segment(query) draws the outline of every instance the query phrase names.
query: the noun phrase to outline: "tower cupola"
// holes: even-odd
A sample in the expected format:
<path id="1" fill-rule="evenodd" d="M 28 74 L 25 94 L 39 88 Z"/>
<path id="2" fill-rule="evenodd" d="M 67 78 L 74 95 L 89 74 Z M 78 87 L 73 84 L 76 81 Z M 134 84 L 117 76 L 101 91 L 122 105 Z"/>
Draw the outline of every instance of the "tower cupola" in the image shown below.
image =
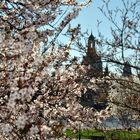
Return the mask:
<path id="1" fill-rule="evenodd" d="M 88 39 L 88 46 L 92 48 L 96 47 L 95 46 L 95 38 L 92 34 L 92 32 Z"/>
<path id="2" fill-rule="evenodd" d="M 103 72 L 101 57 L 96 51 L 96 46 L 95 48 L 96 43 L 95 45 L 96 41 L 95 38 L 92 34 L 92 32 L 88 39 L 87 49 L 86 56 L 84 56 L 82 64 L 83 63 L 85 65 L 90 65 L 90 69 L 88 73 L 89 73 L 90 76 L 98 77 L 102 76 Z"/>

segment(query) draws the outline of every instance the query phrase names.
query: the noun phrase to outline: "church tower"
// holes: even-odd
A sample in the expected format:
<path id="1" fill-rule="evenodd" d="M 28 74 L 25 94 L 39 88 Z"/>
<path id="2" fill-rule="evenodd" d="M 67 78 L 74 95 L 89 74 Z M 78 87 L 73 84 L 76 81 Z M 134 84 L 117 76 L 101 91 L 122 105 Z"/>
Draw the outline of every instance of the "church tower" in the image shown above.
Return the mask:
<path id="1" fill-rule="evenodd" d="M 131 67 L 129 63 L 130 62 L 125 62 L 124 64 L 122 76 L 127 77 L 131 77 L 132 75 Z"/>
<path id="2" fill-rule="evenodd" d="M 86 54 L 83 58 L 82 64 L 83 64 L 89 67 L 88 68 L 87 74 L 89 78 L 95 77 L 93 78 L 99 78 L 104 76 L 108 76 L 109 72 L 107 64 L 105 70 L 103 73 L 103 69 L 101 57 L 98 53 L 96 49 L 96 42 L 95 38 L 92 34 L 89 36 L 86 48 Z M 80 102 L 82 106 L 86 106 L 95 108 L 96 110 L 100 110 L 105 109 L 107 105 L 108 87 L 109 87 L 108 83 L 104 82 L 103 83 L 99 83 L 97 82 L 99 87 L 99 91 L 98 89 L 97 91 L 89 87 L 86 92 L 87 93 L 83 93 L 80 99 Z"/>
<path id="3" fill-rule="evenodd" d="M 95 47 L 96 45 L 95 37 L 92 35 L 92 32 L 88 39 L 87 49 L 86 54 L 86 56 L 84 56 L 82 64 L 83 63 L 85 65 L 90 66 L 90 71 L 89 69 L 88 75 L 90 75 L 92 77 L 102 77 L 103 73 L 102 63 L 101 58 L 102 57 L 98 55 Z"/>

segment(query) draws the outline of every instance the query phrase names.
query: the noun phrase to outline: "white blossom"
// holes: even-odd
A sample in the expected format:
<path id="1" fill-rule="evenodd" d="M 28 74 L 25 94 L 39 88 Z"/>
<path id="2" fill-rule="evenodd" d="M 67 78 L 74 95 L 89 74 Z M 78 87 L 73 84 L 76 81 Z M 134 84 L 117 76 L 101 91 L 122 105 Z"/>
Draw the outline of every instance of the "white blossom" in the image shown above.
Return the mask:
<path id="1" fill-rule="evenodd" d="M 38 127 L 36 126 L 32 126 L 30 129 L 30 135 L 32 136 L 38 133 L 39 131 Z"/>
<path id="2" fill-rule="evenodd" d="M 23 129 L 25 126 L 28 119 L 25 115 L 20 115 L 22 116 L 18 116 L 18 117 L 15 124 L 16 124 L 17 128 L 21 129 L 19 128 Z"/>
<path id="3" fill-rule="evenodd" d="M 6 134 L 8 134 L 13 130 L 13 126 L 9 125 L 11 124 L 5 123 L 7 124 L 0 124 L 1 131 Z"/>

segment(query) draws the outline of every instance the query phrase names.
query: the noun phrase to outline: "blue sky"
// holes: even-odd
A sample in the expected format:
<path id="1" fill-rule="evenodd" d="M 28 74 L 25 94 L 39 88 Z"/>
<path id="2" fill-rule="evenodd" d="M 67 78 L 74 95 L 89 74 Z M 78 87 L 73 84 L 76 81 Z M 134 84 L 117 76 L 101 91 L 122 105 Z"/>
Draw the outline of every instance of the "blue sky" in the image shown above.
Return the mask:
<path id="1" fill-rule="evenodd" d="M 72 22 L 74 26 L 75 25 L 79 23 L 81 24 L 81 27 L 82 31 L 86 31 L 88 28 L 89 32 L 90 33 L 92 29 L 93 34 L 96 34 L 97 30 L 97 26 L 96 28 L 97 23 L 97 19 L 102 16 L 98 8 L 98 6 L 102 5 L 101 4 L 101 0 L 93 0 L 95 1 L 91 3 L 91 5 L 86 8 L 83 9 L 80 13 L 78 17 Z"/>
<path id="2" fill-rule="evenodd" d="M 81 29 L 84 33 L 87 29 L 89 34 L 90 34 L 92 30 L 92 33 L 93 35 L 98 38 L 98 37 L 97 20 L 102 21 L 101 26 L 100 24 L 100 29 L 99 29 L 100 31 L 105 37 L 110 38 L 111 38 L 111 34 L 110 30 L 111 24 L 101 12 L 98 7 L 102 7 L 102 4 L 103 6 L 102 0 L 93 0 L 92 4 L 86 8 L 85 8 L 81 11 L 79 15 L 76 19 L 72 21 L 72 26 L 77 26 L 75 25 L 79 24 L 81 25 Z M 109 6 L 112 8 L 110 9 L 115 9 L 117 7 L 121 8 L 123 4 L 122 5 L 122 0 L 111 0 Z M 120 19 L 119 15 L 117 19 L 118 21 L 116 22 L 120 22 L 119 24 L 121 25 Z M 78 55 L 77 52 L 73 52 L 73 55 Z M 133 3 L 133 0 L 129 0 L 132 1 Z"/>
<path id="3" fill-rule="evenodd" d="M 106 35 L 108 36 L 109 33 L 110 23 L 108 22 L 107 21 L 103 14 L 102 14 L 98 8 L 98 7 L 102 7 L 102 0 L 93 0 L 92 4 L 86 8 L 85 8 L 81 11 L 79 15 L 72 23 L 72 25 L 77 25 L 78 23 L 82 25 L 81 26 L 82 31 L 84 31 L 88 30 L 90 34 L 91 30 L 92 30 L 92 32 L 96 37 L 97 35 L 97 20 L 102 21 L 100 31 Z M 122 3 L 121 0 L 111 0 L 110 7 L 115 8 L 117 6 L 121 7 Z"/>
<path id="4" fill-rule="evenodd" d="M 102 21 L 102 22 L 99 29 L 100 31 L 105 37 L 106 38 L 110 39 L 112 37 L 111 34 L 110 27 L 112 26 L 111 24 L 101 12 L 98 7 L 102 7 L 103 3 L 102 4 L 102 0 L 93 0 L 93 1 L 89 7 L 85 8 L 80 12 L 78 17 L 71 22 L 71 27 L 74 27 L 78 25 L 79 24 L 81 25 L 81 29 L 83 33 L 84 32 L 88 30 L 89 35 L 90 34 L 92 30 L 92 33 L 97 39 L 98 37 L 97 20 Z M 115 9 L 118 7 L 118 8 L 122 9 L 123 5 L 122 0 L 110 0 L 109 7 L 114 10 Z M 64 37 L 60 36 L 59 40 L 61 43 L 61 41 L 66 43 L 67 39 Z M 121 26 L 121 19 L 120 15 L 118 15 L 116 20 Z M 72 51 L 71 55 L 74 56 L 79 56 L 79 53 L 75 51 Z M 131 2 L 135 2 L 135 0 L 129 0 Z M 97 47 L 100 47 L 99 50 L 101 47 L 96 45 L 96 47 L 98 49 Z M 127 53 L 128 55 L 131 53 Z M 83 0 L 78 0 L 81 1 Z M 138 11 L 139 13 L 139 8 Z M 105 50 L 104 47 L 103 49 Z M 104 0 L 106 1 L 108 0 Z M 84 42 L 83 43 L 84 45 Z M 119 54 L 118 55 L 119 57 Z M 112 68 L 112 65 L 111 66 Z"/>
<path id="5" fill-rule="evenodd" d="M 98 7 L 102 7 L 103 3 L 102 4 L 102 0 L 92 0 L 94 1 L 90 4 L 91 5 L 81 10 L 77 18 L 75 19 L 71 22 L 71 26 L 74 27 L 78 25 L 79 24 L 81 25 L 81 29 L 83 33 L 84 32 L 88 30 L 89 35 L 90 34 L 92 30 L 93 35 L 96 37 L 98 37 L 97 20 L 102 21 L 102 23 L 100 25 L 100 29 L 99 29 L 102 34 L 104 34 L 105 37 L 109 37 L 111 36 L 110 31 L 110 26 L 111 26 L 110 22 L 108 22 L 106 18 L 101 12 Z M 116 8 L 116 6 L 120 6 L 118 7 L 120 8 L 122 4 L 122 0 L 117 0 L 117 2 L 116 4 L 116 0 L 111 0 L 110 3 L 110 7 L 112 8 Z M 61 39 L 63 43 L 63 39 L 65 42 L 65 39 L 61 38 Z M 82 1 L 84 0 L 80 0 L 78 1 Z"/>
<path id="6" fill-rule="evenodd" d="M 109 30 L 110 26 L 103 14 L 101 13 L 98 7 L 101 7 L 103 3 L 102 4 L 102 0 L 95 0 L 90 4 L 91 5 L 85 8 L 81 11 L 80 12 L 78 17 L 71 22 L 72 27 L 73 26 L 77 26 L 79 24 L 81 25 L 81 29 L 83 33 L 84 32 L 88 30 L 89 35 L 90 34 L 92 30 L 92 34 L 96 37 L 98 36 L 97 27 L 97 20 L 103 21 L 103 23 L 101 25 L 100 31 L 106 36 L 110 35 L 109 34 Z M 72 55 L 74 55 L 78 56 L 78 52 L 72 51 Z M 113 0 L 113 2 L 111 6 L 111 7 L 115 4 L 115 0 Z M 85 43 L 84 41 L 83 44 Z"/>

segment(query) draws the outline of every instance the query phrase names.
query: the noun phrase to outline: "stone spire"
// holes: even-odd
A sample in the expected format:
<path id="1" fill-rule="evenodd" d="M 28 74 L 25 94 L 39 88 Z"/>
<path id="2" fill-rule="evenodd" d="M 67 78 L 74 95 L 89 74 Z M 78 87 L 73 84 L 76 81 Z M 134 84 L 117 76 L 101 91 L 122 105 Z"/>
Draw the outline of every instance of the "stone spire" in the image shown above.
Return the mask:
<path id="1" fill-rule="evenodd" d="M 104 76 L 108 76 L 109 74 L 108 65 L 106 65 L 104 73 Z"/>

